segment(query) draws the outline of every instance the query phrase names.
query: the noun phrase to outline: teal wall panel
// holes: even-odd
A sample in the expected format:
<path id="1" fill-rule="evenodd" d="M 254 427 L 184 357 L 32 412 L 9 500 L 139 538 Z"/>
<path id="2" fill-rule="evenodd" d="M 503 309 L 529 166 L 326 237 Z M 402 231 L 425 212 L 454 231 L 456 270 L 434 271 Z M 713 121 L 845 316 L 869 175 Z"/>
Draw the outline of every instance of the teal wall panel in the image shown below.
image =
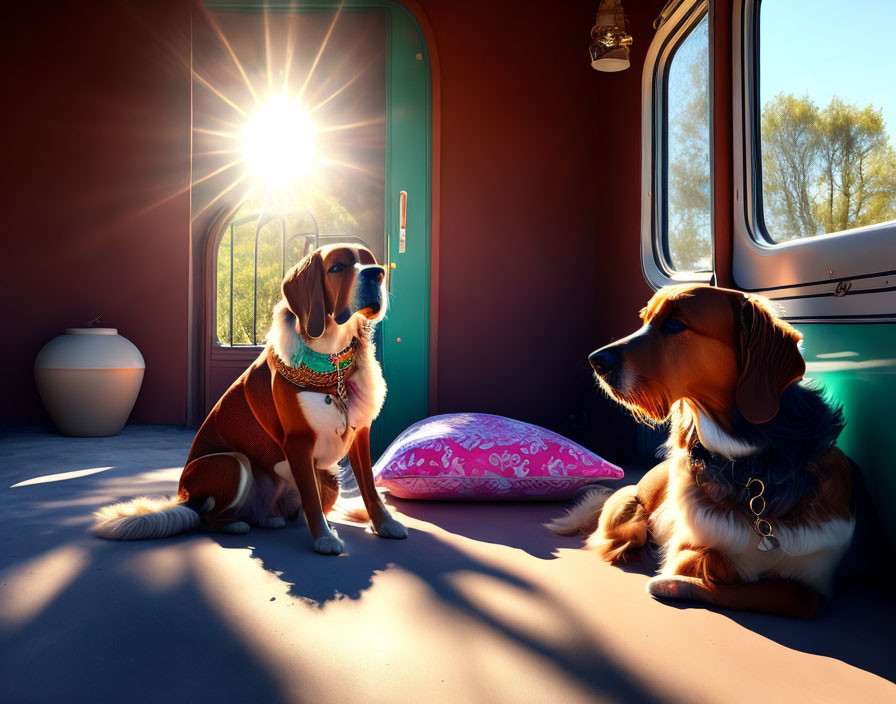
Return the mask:
<path id="1" fill-rule="evenodd" d="M 807 364 L 807 377 L 821 383 L 833 399 L 842 404 L 848 422 L 837 445 L 861 467 L 870 494 L 891 546 L 896 550 L 896 473 L 893 468 L 896 451 L 896 414 L 893 409 L 893 400 L 896 396 L 896 324 L 802 324 L 797 326 L 804 336 L 803 351 Z"/>

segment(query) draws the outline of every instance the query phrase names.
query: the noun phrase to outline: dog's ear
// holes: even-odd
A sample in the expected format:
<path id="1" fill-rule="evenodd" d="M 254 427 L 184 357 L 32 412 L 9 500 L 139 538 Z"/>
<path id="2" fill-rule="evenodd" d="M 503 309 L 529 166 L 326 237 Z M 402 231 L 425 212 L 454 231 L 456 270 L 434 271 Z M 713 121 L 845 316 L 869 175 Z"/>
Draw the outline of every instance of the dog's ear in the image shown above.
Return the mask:
<path id="1" fill-rule="evenodd" d="M 324 281 L 323 261 L 320 253 L 316 252 L 310 255 L 283 280 L 282 293 L 290 309 L 297 316 L 303 334 L 311 338 L 318 338 L 324 333 L 327 315 L 333 312 L 328 304 Z"/>
<path id="2" fill-rule="evenodd" d="M 798 343 L 801 339 L 800 333 L 776 316 L 762 299 L 752 296 L 744 296 L 741 300 L 739 342 L 740 370 L 735 399 L 737 408 L 747 421 L 757 424 L 772 420 L 779 410 L 780 396 L 785 388 L 802 377 L 805 372 L 805 363 L 798 349 Z"/>

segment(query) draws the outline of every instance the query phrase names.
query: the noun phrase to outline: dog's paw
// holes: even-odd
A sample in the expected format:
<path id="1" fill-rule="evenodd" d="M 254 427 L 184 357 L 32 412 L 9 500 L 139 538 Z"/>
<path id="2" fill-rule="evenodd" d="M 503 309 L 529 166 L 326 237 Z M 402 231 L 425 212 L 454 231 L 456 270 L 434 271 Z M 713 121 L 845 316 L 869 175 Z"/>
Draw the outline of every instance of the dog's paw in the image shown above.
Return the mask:
<path id="1" fill-rule="evenodd" d="M 671 601 L 706 601 L 706 589 L 696 580 L 684 577 L 666 576 L 657 576 L 648 581 L 646 587 L 649 594 L 656 598 Z"/>
<path id="2" fill-rule="evenodd" d="M 260 522 L 259 526 L 266 529 L 276 529 L 285 527 L 286 523 L 286 519 L 282 516 L 269 516 Z"/>
<path id="3" fill-rule="evenodd" d="M 338 555 L 344 553 L 344 542 L 334 533 L 322 536 L 315 541 L 314 546 L 315 551 L 320 554 L 331 555 Z"/>
<path id="4" fill-rule="evenodd" d="M 375 531 L 379 536 L 394 539 L 406 539 L 408 536 L 407 528 L 402 524 L 390 516 L 379 525 L 375 527 Z"/>
<path id="5" fill-rule="evenodd" d="M 220 525 L 216 527 L 216 531 L 222 533 L 236 535 L 240 535 L 248 533 L 250 529 L 249 524 L 243 521 L 235 521 L 230 523 Z"/>

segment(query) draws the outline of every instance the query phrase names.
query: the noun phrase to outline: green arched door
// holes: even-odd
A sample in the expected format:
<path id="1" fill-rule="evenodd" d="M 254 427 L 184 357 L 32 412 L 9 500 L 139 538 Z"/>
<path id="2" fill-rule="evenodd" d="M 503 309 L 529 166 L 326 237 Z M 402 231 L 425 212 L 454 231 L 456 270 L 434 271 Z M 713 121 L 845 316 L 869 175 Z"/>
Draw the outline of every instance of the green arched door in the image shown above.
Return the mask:
<path id="1" fill-rule="evenodd" d="M 264 214 L 260 245 L 255 231 L 253 271 L 279 271 L 280 261 L 266 268 L 265 256 L 282 257 L 282 266 L 290 266 L 302 250 L 291 245 L 307 235 L 310 212 L 321 243 L 345 239 L 364 242 L 389 269 L 390 309 L 378 332 L 378 350 L 388 387 L 386 406 L 373 428 L 373 453 L 378 454 L 403 428 L 427 414 L 429 391 L 431 96 L 429 58 L 421 30 L 408 10 L 393 2 L 356 0 L 342 3 L 318 2 L 302 3 L 208 2 L 193 20 L 193 174 L 191 190 L 194 228 L 206 228 L 209 238 L 203 279 L 218 278 L 206 286 L 203 384 L 206 407 L 238 375 L 262 344 L 273 287 L 256 272 L 251 280 L 242 275 L 253 247 L 240 239 L 253 230 L 250 213 Z M 299 95 L 314 119 L 320 140 L 314 170 L 301 178 L 315 178 L 314 187 L 300 186 L 272 197 L 269 189 L 260 186 L 245 159 L 233 158 L 234 140 L 269 95 Z M 249 334 L 229 299 L 252 295 L 257 314 Z M 219 214 L 230 207 L 232 222 L 244 223 L 242 232 Z M 268 243 L 283 242 L 272 256 Z"/>

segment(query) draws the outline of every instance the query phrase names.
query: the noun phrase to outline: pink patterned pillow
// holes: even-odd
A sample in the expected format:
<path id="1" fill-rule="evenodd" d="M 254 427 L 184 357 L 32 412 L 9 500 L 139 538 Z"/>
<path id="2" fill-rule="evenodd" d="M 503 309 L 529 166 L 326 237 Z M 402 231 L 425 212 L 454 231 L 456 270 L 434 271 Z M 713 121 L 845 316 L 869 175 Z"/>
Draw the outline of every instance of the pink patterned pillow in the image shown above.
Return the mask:
<path id="1" fill-rule="evenodd" d="M 474 413 L 433 416 L 410 426 L 390 445 L 375 465 L 376 484 L 399 498 L 484 500 L 523 499 L 559 500 L 571 497 L 578 489 L 599 479 L 623 477 L 623 470 L 559 434 L 537 426 L 500 416 Z"/>

